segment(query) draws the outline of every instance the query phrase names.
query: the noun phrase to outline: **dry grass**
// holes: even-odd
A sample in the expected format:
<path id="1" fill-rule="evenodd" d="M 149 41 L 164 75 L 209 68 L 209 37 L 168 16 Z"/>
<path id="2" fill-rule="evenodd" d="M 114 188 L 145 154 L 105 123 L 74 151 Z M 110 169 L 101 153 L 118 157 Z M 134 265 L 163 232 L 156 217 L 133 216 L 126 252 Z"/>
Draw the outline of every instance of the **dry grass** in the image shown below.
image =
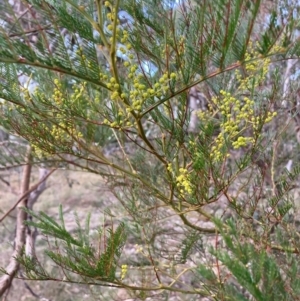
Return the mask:
<path id="1" fill-rule="evenodd" d="M 34 206 L 34 211 L 43 211 L 55 218 L 58 214 L 58 208 L 60 204 L 62 205 L 67 229 L 71 231 L 76 227 L 74 213 L 77 214 L 84 227 L 85 218 L 91 212 L 91 230 L 103 226 L 105 219 L 110 218 L 105 215 L 105 211 L 108 207 L 116 216 L 120 211 L 113 195 L 105 188 L 105 184 L 101 177 L 90 173 L 58 170 L 49 179 L 47 183 L 47 188 Z M 70 285 L 61 283 L 41 282 L 26 282 L 35 293 L 45 298 L 57 301 L 96 300 L 91 292 L 88 287 L 84 286 Z M 21 182 L 21 170 L 18 169 L 0 174 L 4 181 L 0 181 L 0 191 L 1 215 L 8 211 L 18 199 Z M 12 214 L 5 219 L 0 226 L 1 247 L 0 266 L 5 267 L 8 262 L 13 246 L 15 219 L 16 212 L 12 212 Z M 38 300 L 38 298 L 34 297 L 26 287 L 24 281 L 15 279 L 8 296 L 6 300 L 11 301 L 20 300 L 25 301 Z M 45 240 L 39 235 L 36 242 L 36 250 L 40 260 L 46 260 L 42 254 L 47 245 Z M 38 181 L 38 171 L 34 168 L 31 181 L 31 186 Z M 46 265 L 51 269 L 54 269 L 51 263 L 47 261 Z"/>

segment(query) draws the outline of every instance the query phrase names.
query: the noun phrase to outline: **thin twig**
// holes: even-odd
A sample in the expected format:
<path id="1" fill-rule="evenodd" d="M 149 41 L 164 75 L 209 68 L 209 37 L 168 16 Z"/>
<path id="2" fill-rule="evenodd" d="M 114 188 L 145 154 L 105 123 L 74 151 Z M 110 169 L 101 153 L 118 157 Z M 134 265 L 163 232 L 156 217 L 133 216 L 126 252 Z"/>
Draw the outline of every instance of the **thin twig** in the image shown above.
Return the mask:
<path id="1" fill-rule="evenodd" d="M 16 208 L 18 204 L 32 192 L 37 189 L 37 187 L 49 177 L 53 172 L 57 170 L 57 168 L 54 168 L 44 177 L 37 183 L 35 184 L 21 196 L 17 202 L 4 214 L 0 220 L 0 223 Z"/>
<path id="2" fill-rule="evenodd" d="M 113 132 L 119 145 L 126 160 L 131 169 L 131 170 L 134 174 L 136 172 L 132 165 L 131 164 L 130 159 L 129 161 L 128 155 L 127 155 L 123 146 L 118 136 L 117 135 L 115 130 L 113 128 L 112 130 Z"/>
<path id="3" fill-rule="evenodd" d="M 15 22 L 11 28 L 10 27 L 9 33 L 12 32 L 12 31 L 15 27 L 19 20 L 29 12 L 30 8 L 32 8 L 32 4 L 31 6 L 25 9 L 25 11 L 24 11 L 19 15 L 15 21 Z"/>

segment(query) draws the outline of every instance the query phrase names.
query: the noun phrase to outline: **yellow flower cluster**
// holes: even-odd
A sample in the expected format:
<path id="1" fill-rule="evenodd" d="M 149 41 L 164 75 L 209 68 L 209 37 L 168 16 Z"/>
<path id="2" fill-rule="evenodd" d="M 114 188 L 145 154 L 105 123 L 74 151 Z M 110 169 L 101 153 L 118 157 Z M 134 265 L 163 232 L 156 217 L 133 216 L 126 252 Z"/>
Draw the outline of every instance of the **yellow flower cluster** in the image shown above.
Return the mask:
<path id="1" fill-rule="evenodd" d="M 72 137 L 78 139 L 83 137 L 82 133 L 76 129 L 76 125 L 74 121 L 75 120 L 68 121 L 66 115 L 65 117 L 63 113 L 61 115 L 60 113 L 55 116 L 55 119 L 59 119 L 63 120 L 61 121 L 56 125 L 52 125 L 50 132 L 50 133 L 54 140 L 61 141 L 61 144 L 68 144 L 72 143 L 73 139 Z"/>
<path id="2" fill-rule="evenodd" d="M 167 167 L 167 171 L 171 174 L 172 178 L 175 174 L 177 174 L 176 179 L 176 186 L 178 187 L 181 194 L 185 193 L 185 192 L 190 194 L 193 192 L 191 180 L 190 182 L 190 176 L 188 170 L 185 168 L 179 168 L 178 173 L 173 171 L 172 163 L 168 163 Z"/>
<path id="3" fill-rule="evenodd" d="M 52 141 L 52 140 L 59 141 L 61 146 L 70 149 L 73 145 L 73 138 L 78 139 L 82 137 L 82 133 L 78 131 L 73 123 L 63 121 L 56 125 L 48 126 L 45 124 L 41 124 L 40 132 L 44 131 L 44 137 L 37 137 L 39 138 L 36 143 L 32 143 L 33 148 L 34 146 L 35 154 L 39 157 L 44 157 L 55 154 L 56 150 L 52 143 L 47 143 L 47 140 Z M 45 146 L 46 151 L 42 150 L 40 146 L 41 142 Z M 48 135 L 52 136 L 50 140 Z"/>
<path id="4" fill-rule="evenodd" d="M 277 112 L 268 112 L 262 121 L 262 116 L 255 116 L 254 107 L 254 101 L 244 96 L 242 102 L 227 92 L 221 90 L 220 93 L 221 97 L 214 97 L 212 100 L 215 105 L 218 106 L 223 118 L 220 126 L 221 130 L 220 134 L 216 138 L 212 147 L 211 157 L 215 162 L 223 160 L 224 158 L 228 156 L 226 145 L 226 141 L 231 143 L 233 148 L 236 149 L 247 146 L 250 143 L 255 143 L 255 139 L 254 136 L 248 137 L 242 136 L 243 131 L 247 128 L 252 129 L 252 133 L 258 133 L 261 122 L 268 123 L 277 115 Z"/>
<path id="5" fill-rule="evenodd" d="M 55 147 L 50 143 L 47 140 L 47 136 L 49 132 L 49 129 L 47 125 L 45 124 L 39 124 L 39 130 L 35 138 L 34 142 L 31 143 L 32 146 L 34 151 L 35 155 L 40 158 L 47 157 L 56 153 L 55 151 Z"/>
<path id="6" fill-rule="evenodd" d="M 108 125 L 113 128 L 119 128 L 123 126 L 131 126 L 132 124 L 122 111 L 123 110 L 119 110 L 117 116 L 114 116 L 114 121 L 110 121 L 106 118 L 104 119 L 103 124 Z"/>
<path id="7" fill-rule="evenodd" d="M 183 54 L 185 49 L 185 38 L 184 36 L 180 36 L 179 38 L 178 45 L 178 52 L 179 54 Z"/>
<path id="8" fill-rule="evenodd" d="M 72 91 L 71 93 L 67 93 L 67 91 L 62 88 L 62 84 L 61 83 L 58 79 L 54 79 L 54 82 L 55 86 L 53 90 L 52 98 L 54 102 L 58 109 L 62 112 L 64 107 L 66 106 L 68 107 L 72 104 L 80 102 L 88 103 L 87 102 L 84 94 L 86 91 L 87 82 L 81 82 L 72 86 Z M 45 95 L 39 91 L 36 91 L 36 95 L 37 95 L 43 99 L 45 99 Z"/>
<path id="9" fill-rule="evenodd" d="M 26 88 L 21 88 L 23 99 L 27 102 L 32 102 L 32 100 L 29 90 Z"/>
<path id="10" fill-rule="evenodd" d="M 239 136 L 242 131 L 248 126 L 250 121 L 253 121 L 254 109 L 254 101 L 249 99 L 248 97 L 244 97 L 243 102 L 234 97 L 230 93 L 220 90 L 221 97 L 214 97 L 212 100 L 214 104 L 218 107 L 223 117 L 223 120 L 221 124 L 221 132 L 215 140 L 215 144 L 212 148 L 211 156 L 215 161 L 219 161 L 226 157 L 227 155 L 226 151 L 225 140 L 232 142 L 233 148 L 237 149 L 245 146 L 249 143 L 254 143 L 254 137 L 247 137 Z"/>
<path id="11" fill-rule="evenodd" d="M 101 72 L 100 71 L 99 76 L 100 80 L 106 82 L 108 78 L 108 76 L 107 75 Z"/>
<path id="12" fill-rule="evenodd" d="M 83 136 L 81 132 L 77 131 L 75 126 L 73 123 L 64 121 L 62 121 L 57 125 L 53 125 L 51 130 L 50 133 L 55 140 L 60 141 L 61 141 L 62 144 L 65 144 L 72 143 L 73 139 L 72 137 L 76 138 L 77 139 L 84 137 Z"/>
<path id="13" fill-rule="evenodd" d="M 107 116 L 102 123 L 115 128 L 130 127 L 136 123 L 135 119 L 141 112 L 144 104 L 147 100 L 155 97 L 160 98 L 169 90 L 170 81 L 174 82 L 177 77 L 176 73 L 165 72 L 154 85 L 149 85 L 145 80 L 143 75 L 138 73 L 139 66 L 134 61 L 134 54 L 130 51 L 133 47 L 129 40 L 129 33 L 124 27 L 120 26 L 119 21 L 114 19 L 116 15 L 113 5 L 108 0 L 103 4 L 111 9 L 107 16 L 108 23 L 107 28 L 112 34 L 115 28 L 116 35 L 117 50 L 123 53 L 127 58 L 123 64 L 129 80 L 127 86 L 123 87 L 122 83 L 117 76 L 109 78 L 110 77 L 100 72 L 100 79 L 105 82 L 110 94 L 110 98 L 114 103 L 114 109 L 113 116 Z M 113 42 L 112 36 L 108 41 Z"/>
<path id="14" fill-rule="evenodd" d="M 70 97 L 71 101 L 74 102 L 80 99 L 83 95 L 85 91 L 87 83 L 85 82 L 81 82 L 78 86 L 74 85 L 73 85 L 72 89 L 73 87 L 73 92 Z"/>
<path id="15" fill-rule="evenodd" d="M 146 87 L 142 82 L 143 76 L 141 75 L 137 75 L 133 81 L 133 84 L 132 89 L 129 94 L 132 105 L 126 110 L 129 111 L 134 110 L 138 112 L 142 109 L 142 104 L 149 98 L 154 97 L 152 96 L 160 97 L 164 94 L 169 90 L 169 80 L 168 75 L 166 72 L 159 80 L 158 82 L 153 85 L 153 87 L 146 89 Z M 176 74 L 171 72 L 170 77 L 172 79 L 176 79 Z M 131 66 L 131 72 L 135 71 L 137 68 L 137 66 L 133 66 L 132 68 Z"/>
<path id="16" fill-rule="evenodd" d="M 251 91 L 257 87 L 262 84 L 265 79 L 268 72 L 271 61 L 270 58 L 262 58 L 258 51 L 256 51 L 250 43 L 249 51 L 245 55 L 245 65 L 246 77 L 243 77 L 240 71 L 238 70 L 235 71 L 237 81 L 239 82 L 239 90 L 243 91 L 245 90 L 249 90 Z"/>
<path id="17" fill-rule="evenodd" d="M 124 44 L 128 41 L 129 35 L 128 31 L 124 30 L 122 30 L 122 37 L 120 41 Z M 132 48 L 130 44 L 128 43 L 126 46 L 128 50 Z M 121 50 L 124 54 L 125 53 L 125 49 L 124 48 L 124 52 Z"/>
<path id="18" fill-rule="evenodd" d="M 53 98 L 54 102 L 58 105 L 61 105 L 64 101 L 63 92 L 62 94 L 62 89 L 61 89 L 62 87 L 61 82 L 57 79 L 54 80 L 55 87 L 53 91 Z"/>
<path id="19" fill-rule="evenodd" d="M 54 124 L 50 124 L 44 123 L 39 125 L 40 129 L 39 130 L 40 134 L 44 132 L 43 137 L 40 137 L 41 143 L 45 144 L 47 140 L 51 141 L 54 140 L 59 141 L 62 146 L 69 148 L 73 146 L 74 139 L 79 139 L 83 137 L 82 133 L 78 130 L 74 119 L 70 119 L 64 112 L 64 108 L 67 103 L 68 107 L 70 104 L 67 100 L 66 94 L 62 92 L 63 90 L 61 82 L 57 78 L 54 81 L 55 86 L 53 90 L 51 99 L 53 104 L 55 104 L 57 111 L 52 111 L 52 118 L 55 118 L 58 122 Z M 80 100 L 83 96 L 86 86 L 86 82 L 83 82 L 78 85 L 73 85 L 73 92 L 68 99 L 73 103 Z M 38 140 L 37 143 L 32 145 L 35 147 L 35 151 L 38 156 L 45 156 L 51 154 L 55 154 L 55 149 L 51 145 L 51 143 L 47 146 L 48 152 L 42 151 L 39 145 Z M 38 97 L 42 100 L 46 101 L 46 96 L 40 91 L 37 88 L 34 95 Z"/>
<path id="20" fill-rule="evenodd" d="M 113 77 L 112 76 L 107 84 L 107 87 L 112 90 L 111 99 L 114 100 L 118 99 L 119 95 L 119 87 L 120 87 L 118 83 L 117 83 L 115 78 Z"/>
<path id="21" fill-rule="evenodd" d="M 115 8 L 109 1 L 105 1 L 105 6 L 110 8 L 110 12 L 107 13 L 107 19 L 110 23 L 107 25 L 107 29 L 112 32 L 113 32 L 114 28 L 114 24 L 116 12 Z M 126 43 L 126 40 L 127 42 L 129 36 L 128 32 L 119 25 L 119 20 L 116 20 L 117 27 L 116 30 L 116 39 L 120 41 L 122 42 L 120 43 Z M 131 45 L 129 44 L 125 46 L 128 50 L 131 49 Z M 113 42 L 113 37 L 110 37 L 108 41 Z M 124 49 L 119 49 L 124 53 L 127 51 Z"/>
<path id="22" fill-rule="evenodd" d="M 192 192 L 192 185 L 190 181 L 190 177 L 187 169 L 183 168 L 179 168 L 179 174 L 176 178 L 177 186 L 180 190 L 181 195 L 182 194 L 185 192 L 186 192 L 189 194 L 193 193 Z"/>
<path id="23" fill-rule="evenodd" d="M 277 54 L 283 52 L 283 54 L 286 50 L 286 48 L 282 46 L 278 45 L 274 45 L 271 49 L 269 53 L 269 55 L 272 55 Z"/>
<path id="24" fill-rule="evenodd" d="M 237 140 L 232 142 L 233 148 L 236 149 L 243 147 L 244 147 L 249 143 L 253 143 L 255 142 L 253 137 L 247 137 L 241 136 L 237 138 Z"/>
<path id="25" fill-rule="evenodd" d="M 142 109 L 142 106 L 146 100 L 152 97 L 160 97 L 168 91 L 169 87 L 169 80 L 176 80 L 176 74 L 172 73 L 168 75 L 168 73 L 163 74 L 161 78 L 152 86 L 154 87 L 147 88 L 143 81 L 143 76 L 140 74 L 136 74 L 137 69 L 138 69 L 137 65 L 129 66 L 129 62 L 125 62 L 126 66 L 128 66 L 129 71 L 128 78 L 134 78 L 132 84 L 128 93 L 123 92 L 119 86 L 114 78 L 111 78 L 109 83 L 107 85 L 111 90 L 111 99 L 115 101 L 120 101 L 126 107 L 124 111 L 120 108 L 118 114 L 118 118 L 111 122 L 107 119 L 104 120 L 104 123 L 113 127 L 130 126 L 134 123 L 131 113 L 132 112 L 139 114 Z M 124 100 L 128 100 L 127 104 Z"/>
<path id="26" fill-rule="evenodd" d="M 236 149 L 247 146 L 248 144 L 255 143 L 255 140 L 259 133 L 262 124 L 269 122 L 276 116 L 276 112 L 268 112 L 265 117 L 261 115 L 257 116 L 255 114 L 255 103 L 253 99 L 243 96 L 240 100 L 223 90 L 220 90 L 220 96 L 212 98 L 212 105 L 217 108 L 219 113 L 222 115 L 221 132 L 214 141 L 212 148 L 211 157 L 215 162 L 220 161 L 229 156 L 228 152 L 228 148 L 231 144 L 234 149 Z M 244 70 L 246 74 L 243 78 L 239 70 L 235 72 L 236 78 L 239 84 L 237 91 L 238 93 L 243 95 L 246 90 L 251 92 L 260 85 L 265 79 L 269 68 L 270 62 L 270 58 L 262 58 L 258 52 L 251 45 L 249 52 L 246 53 Z M 212 115 L 212 107 L 210 107 L 208 112 L 199 112 L 198 114 L 201 119 L 206 121 L 210 118 L 209 114 Z M 251 129 L 252 137 L 247 137 L 243 136 L 243 133 L 247 129 Z"/>
<path id="27" fill-rule="evenodd" d="M 121 267 L 121 280 L 123 280 L 124 279 L 126 275 L 128 270 L 128 266 L 125 264 L 124 263 Z"/>
<path id="28" fill-rule="evenodd" d="M 264 121 L 266 123 L 268 123 L 272 121 L 274 117 L 278 116 L 277 115 L 277 112 L 268 112 L 266 117 Z"/>
<path id="29" fill-rule="evenodd" d="M 75 52 L 78 57 L 79 55 L 80 60 L 81 58 L 81 63 L 89 68 L 92 68 L 92 63 L 86 56 L 83 51 L 83 49 L 84 48 L 80 47 L 75 51 L 77 52 Z"/>

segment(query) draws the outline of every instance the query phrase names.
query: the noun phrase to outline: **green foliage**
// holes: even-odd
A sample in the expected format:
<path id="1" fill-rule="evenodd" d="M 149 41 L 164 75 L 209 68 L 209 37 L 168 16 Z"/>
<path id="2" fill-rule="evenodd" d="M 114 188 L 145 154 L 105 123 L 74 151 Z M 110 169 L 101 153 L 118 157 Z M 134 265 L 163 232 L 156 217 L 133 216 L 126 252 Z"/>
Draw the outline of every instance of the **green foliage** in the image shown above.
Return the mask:
<path id="1" fill-rule="evenodd" d="M 234 277 L 242 287 L 246 289 L 255 300 L 294 300 L 295 296 L 295 291 L 299 290 L 299 284 L 295 283 L 290 268 L 290 264 L 297 269 L 294 265 L 295 256 L 290 254 L 285 254 L 281 260 L 286 260 L 290 263 L 286 266 L 278 264 L 278 255 L 272 255 L 269 251 L 268 245 L 265 249 L 255 247 L 252 243 L 240 243 L 241 235 L 237 231 L 237 225 L 231 221 L 228 222 L 228 232 L 221 232 L 228 251 L 212 251 L 215 255 L 228 269 L 232 277 Z M 225 290 L 229 293 L 230 300 L 244 300 L 242 296 L 237 296 L 237 290 L 226 284 Z M 208 272 L 206 278 L 211 278 Z M 216 222 L 220 226 L 220 221 Z"/>
<path id="2" fill-rule="evenodd" d="M 28 221 L 27 225 L 35 227 L 40 230 L 43 235 L 51 237 L 55 241 L 49 241 L 49 250 L 45 251 L 47 255 L 56 264 L 66 271 L 69 276 L 68 280 L 71 281 L 72 279 L 71 273 L 79 275 L 88 281 L 89 278 L 101 281 L 110 281 L 112 282 L 116 280 L 117 263 L 121 255 L 121 252 L 126 240 L 126 233 L 124 224 L 122 222 L 115 230 L 109 229 L 106 234 L 99 228 L 99 250 L 95 249 L 90 242 L 90 228 L 89 230 L 90 217 L 88 216 L 85 223 L 85 228 L 82 228 L 77 215 L 75 215 L 77 224 L 77 228 L 74 234 L 68 232 L 65 226 L 62 210 L 62 206 L 60 206 L 59 214 L 60 220 L 60 225 L 52 218 L 43 213 L 37 214 L 27 209 L 24 209 L 27 213 L 32 215 L 37 221 L 35 222 Z M 25 254 L 24 257 L 18 259 L 25 267 L 28 277 L 35 279 L 47 279 L 50 274 L 45 271 L 36 260 L 36 258 L 27 258 Z"/>
<path id="3" fill-rule="evenodd" d="M 289 160 L 298 161 L 298 153 L 291 123 L 296 114 L 298 86 L 289 96 L 284 84 L 294 79 L 280 70 L 288 59 L 296 59 L 299 54 L 299 39 L 294 39 L 298 6 L 283 1 L 273 6 L 267 1 L 219 0 L 213 1 L 182 1 L 168 5 L 169 1 L 131 0 L 115 1 L 29 0 L 23 2 L 24 14 L 17 13 L 8 1 L 0 2 L 0 18 L 8 21 L 0 26 L 0 125 L 13 134 L 18 135 L 34 148 L 34 164 L 45 162 L 50 166 L 71 168 L 101 175 L 126 212 L 117 217 L 106 208 L 117 227 L 99 231 L 100 248 L 92 247 L 88 216 L 84 228 L 76 215 L 77 228 L 75 234 L 66 228 L 61 207 L 58 222 L 47 214 L 27 211 L 35 220 L 27 224 L 38 228 L 46 236 L 50 246 L 45 254 L 62 270 L 63 277 L 51 275 L 36 258 L 19 257 L 30 279 L 59 280 L 112 285 L 126 289 L 142 299 L 152 292 L 158 300 L 170 292 L 197 298 L 205 296 L 215 300 L 294 300 L 299 291 L 299 267 L 295 259 L 299 246 L 297 220 L 292 218 L 299 210 L 293 194 L 300 170 L 298 166 L 282 173 Z M 135 255 L 120 254 L 125 245 L 138 251 Z M 132 233 L 130 244 L 126 239 L 125 222 Z M 15 156 L 22 163 L 20 151 Z M 7 11 L 13 17 L 7 20 Z"/>

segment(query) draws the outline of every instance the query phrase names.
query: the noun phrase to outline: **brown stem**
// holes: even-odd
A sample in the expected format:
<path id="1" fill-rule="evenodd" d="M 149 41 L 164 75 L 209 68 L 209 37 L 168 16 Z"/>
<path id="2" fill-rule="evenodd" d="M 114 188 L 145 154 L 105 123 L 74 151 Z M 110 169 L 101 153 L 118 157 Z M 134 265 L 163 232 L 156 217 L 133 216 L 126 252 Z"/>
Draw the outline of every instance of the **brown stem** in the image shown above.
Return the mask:
<path id="1" fill-rule="evenodd" d="M 27 206 L 28 194 L 25 197 L 24 195 L 29 189 L 31 170 L 32 167 L 31 162 L 31 148 L 29 145 L 27 153 L 26 164 L 23 171 L 22 187 L 21 192 L 22 196 L 20 200 L 17 204 L 18 209 L 17 216 L 15 243 L 14 250 L 11 257 L 10 261 L 6 269 L 6 274 L 0 278 L 0 296 L 4 296 L 3 295 L 11 285 L 12 281 L 14 278 L 19 268 L 19 264 L 16 258 L 22 255 L 25 242 L 25 234 L 26 226 L 23 224 L 27 217 L 27 213 L 20 208 Z"/>

